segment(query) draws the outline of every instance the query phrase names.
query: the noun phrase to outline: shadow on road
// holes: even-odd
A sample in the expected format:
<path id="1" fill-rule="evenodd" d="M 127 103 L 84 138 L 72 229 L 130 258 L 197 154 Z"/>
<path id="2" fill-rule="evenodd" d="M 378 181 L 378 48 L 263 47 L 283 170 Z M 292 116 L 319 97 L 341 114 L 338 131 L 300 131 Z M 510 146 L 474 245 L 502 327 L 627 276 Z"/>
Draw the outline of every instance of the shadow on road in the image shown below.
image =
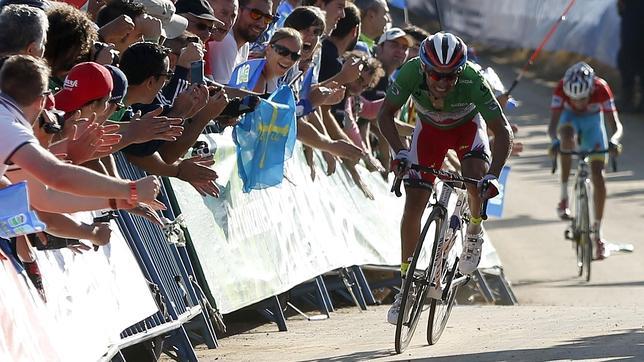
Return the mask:
<path id="1" fill-rule="evenodd" d="M 325 361 L 327 362 L 336 361 L 343 361 L 352 362 L 372 360 L 380 358 L 390 357 L 396 355 L 395 351 L 391 349 L 381 349 L 383 350 L 368 351 L 356 352 L 349 354 L 320 359 L 305 360 L 301 362 Z"/>
<path id="2" fill-rule="evenodd" d="M 486 352 L 448 356 L 440 356 L 429 358 L 410 359 L 410 361 L 454 362 L 459 361 L 475 361 L 479 362 L 494 361 L 535 361 L 572 360 L 572 361 L 597 359 L 644 360 L 644 330 L 636 329 L 634 330 L 625 330 L 620 333 L 607 335 L 585 337 L 564 342 L 557 346 L 545 348 L 525 349 Z"/>
<path id="3" fill-rule="evenodd" d="M 503 228 L 504 229 L 519 228 L 529 226 L 534 226 L 548 224 L 558 223 L 562 223 L 562 221 L 554 218 L 550 219 L 537 219 L 530 215 L 523 214 L 515 217 L 509 218 L 500 219 L 492 220 L 488 220 L 485 225 L 490 230 Z"/>
<path id="4" fill-rule="evenodd" d="M 580 287 L 587 288 L 594 288 L 601 287 L 599 288 L 608 287 L 644 287 L 644 281 L 632 281 L 628 282 L 604 283 L 593 283 L 573 285 L 573 284 L 569 285 L 565 285 L 553 286 L 559 288 L 576 288 Z M 641 347 L 644 348 L 644 346 Z"/>

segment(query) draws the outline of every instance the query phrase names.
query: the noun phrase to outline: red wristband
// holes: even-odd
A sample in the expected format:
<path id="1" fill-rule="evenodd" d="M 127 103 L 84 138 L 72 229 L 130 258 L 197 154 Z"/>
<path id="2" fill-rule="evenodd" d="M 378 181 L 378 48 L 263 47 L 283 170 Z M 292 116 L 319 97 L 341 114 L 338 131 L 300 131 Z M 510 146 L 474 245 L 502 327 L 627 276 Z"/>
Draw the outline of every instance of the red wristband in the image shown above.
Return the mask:
<path id="1" fill-rule="evenodd" d="M 109 199 L 109 205 L 110 209 L 115 210 L 119 209 L 118 208 L 116 199 Z"/>
<path id="2" fill-rule="evenodd" d="M 138 195 L 136 183 L 134 181 L 130 181 L 129 186 L 130 190 L 129 203 L 133 205 L 138 203 Z"/>

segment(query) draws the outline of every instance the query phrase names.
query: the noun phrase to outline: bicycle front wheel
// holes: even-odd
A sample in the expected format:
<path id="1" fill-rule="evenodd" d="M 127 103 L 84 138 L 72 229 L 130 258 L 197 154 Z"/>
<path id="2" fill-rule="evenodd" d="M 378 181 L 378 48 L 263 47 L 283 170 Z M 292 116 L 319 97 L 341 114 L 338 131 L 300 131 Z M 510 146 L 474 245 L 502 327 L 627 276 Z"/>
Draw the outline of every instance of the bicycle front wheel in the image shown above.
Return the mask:
<path id="1" fill-rule="evenodd" d="M 432 299 L 430 306 L 430 311 L 427 332 L 427 340 L 430 345 L 433 345 L 437 343 L 445 328 L 453 307 L 458 286 L 451 287 L 447 297 L 444 301 L 440 300 Z"/>
<path id="2" fill-rule="evenodd" d="M 457 271 L 458 267 L 458 258 L 453 258 L 451 264 L 447 264 L 449 259 L 445 258 L 443 262 L 444 266 L 441 271 L 441 283 L 446 289 L 441 300 L 433 299 L 430 304 L 429 319 L 427 329 L 427 341 L 431 346 L 437 343 L 445 328 L 455 301 L 455 297 L 459 286 L 466 283 L 469 277 L 460 275 Z"/>
<path id="3" fill-rule="evenodd" d="M 396 326 L 395 339 L 395 349 L 397 353 L 402 353 L 408 346 L 412 338 L 423 310 L 423 307 L 428 290 L 429 280 L 429 267 L 425 267 L 427 263 L 427 256 L 424 247 L 424 240 L 432 224 L 435 224 L 434 240 L 432 249 L 435 250 L 440 231 L 441 224 L 438 209 L 432 210 L 432 212 L 422 231 L 406 276 L 403 291 L 400 309 Z"/>
<path id="4" fill-rule="evenodd" d="M 591 273 L 592 251 L 592 241 L 590 236 L 591 232 L 589 202 L 589 186 L 587 182 L 580 190 L 580 221 L 579 225 L 581 233 L 580 236 L 580 244 L 582 251 L 582 256 L 583 270 L 585 273 L 585 278 L 587 282 L 590 281 Z"/>

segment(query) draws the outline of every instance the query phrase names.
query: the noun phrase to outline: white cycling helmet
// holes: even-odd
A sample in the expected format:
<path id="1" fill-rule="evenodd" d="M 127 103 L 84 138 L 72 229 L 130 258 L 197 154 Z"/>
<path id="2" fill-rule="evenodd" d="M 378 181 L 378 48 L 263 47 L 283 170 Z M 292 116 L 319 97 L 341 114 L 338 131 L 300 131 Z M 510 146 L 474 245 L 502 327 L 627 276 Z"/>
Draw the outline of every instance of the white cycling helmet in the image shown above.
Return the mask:
<path id="1" fill-rule="evenodd" d="M 565 72 L 563 84 L 563 89 L 565 94 L 572 99 L 577 100 L 585 98 L 589 96 L 593 90 L 594 78 L 594 70 L 586 62 L 579 62 L 572 66 Z"/>

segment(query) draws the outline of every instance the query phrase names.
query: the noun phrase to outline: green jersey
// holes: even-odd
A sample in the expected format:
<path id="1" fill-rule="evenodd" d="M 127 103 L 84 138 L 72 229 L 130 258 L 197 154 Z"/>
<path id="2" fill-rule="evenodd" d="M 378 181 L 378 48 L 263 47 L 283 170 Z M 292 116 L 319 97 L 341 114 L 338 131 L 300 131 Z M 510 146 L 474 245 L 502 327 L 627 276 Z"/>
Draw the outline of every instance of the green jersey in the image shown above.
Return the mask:
<path id="1" fill-rule="evenodd" d="M 394 83 L 389 87 L 386 98 L 388 102 L 396 106 L 403 106 L 411 95 L 418 118 L 423 122 L 441 129 L 451 129 L 470 121 L 479 113 L 487 121 L 502 117 L 502 110 L 493 93 L 483 76 L 472 63 L 468 62 L 453 89 L 449 91 L 443 103 L 443 109 L 438 109 L 432 104 L 425 74 L 421 66 L 420 58 L 414 58 L 406 63 L 400 70 Z"/>

